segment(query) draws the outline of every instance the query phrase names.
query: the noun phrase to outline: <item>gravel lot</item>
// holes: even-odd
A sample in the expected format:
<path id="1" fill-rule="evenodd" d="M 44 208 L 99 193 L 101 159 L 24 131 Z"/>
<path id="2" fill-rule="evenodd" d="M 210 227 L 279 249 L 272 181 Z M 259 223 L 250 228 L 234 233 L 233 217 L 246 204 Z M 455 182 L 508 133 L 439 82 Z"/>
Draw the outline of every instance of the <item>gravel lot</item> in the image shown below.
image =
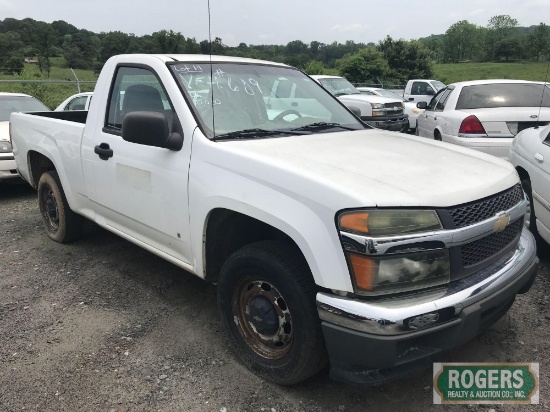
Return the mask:
<path id="1" fill-rule="evenodd" d="M 0 184 L 0 411 L 238 411 L 424 411 L 432 407 L 432 380 L 431 371 L 400 381 L 374 388 L 350 386 L 329 380 L 327 370 L 305 383 L 292 387 L 283 387 L 262 381 L 240 364 L 232 354 L 217 314 L 215 287 L 112 234 L 91 224 L 82 240 L 70 245 L 57 244 L 47 239 L 38 210 L 35 192 L 26 185 Z M 439 410 L 466 411 L 549 410 L 548 379 L 550 347 L 550 259 L 542 256 L 538 279 L 528 294 L 518 297 L 510 312 L 487 332 L 450 355 L 447 360 L 458 362 L 539 362 L 541 375 L 540 404 L 533 406 L 509 405 L 463 405 L 439 406 Z"/>

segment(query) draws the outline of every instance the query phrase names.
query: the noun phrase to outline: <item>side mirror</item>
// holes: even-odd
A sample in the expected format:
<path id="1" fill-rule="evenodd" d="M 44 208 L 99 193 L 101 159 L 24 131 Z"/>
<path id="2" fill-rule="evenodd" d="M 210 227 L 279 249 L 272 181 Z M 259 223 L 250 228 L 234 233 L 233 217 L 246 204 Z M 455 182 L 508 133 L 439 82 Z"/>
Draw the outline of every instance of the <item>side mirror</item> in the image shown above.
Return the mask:
<path id="1" fill-rule="evenodd" d="M 418 102 L 416 106 L 418 107 L 416 108 L 422 109 L 426 109 L 428 106 L 427 102 L 423 101 L 419 102 Z"/>
<path id="2" fill-rule="evenodd" d="M 435 95 L 435 93 L 433 89 L 427 89 L 426 94 L 427 95 Z"/>
<path id="3" fill-rule="evenodd" d="M 183 145 L 183 137 L 180 133 L 174 132 L 170 133 L 167 119 L 164 113 L 145 111 L 137 111 L 129 113 L 124 117 L 122 127 L 122 136 L 123 140 L 134 143 L 144 145 L 165 148 L 170 150 L 179 151 Z"/>
<path id="4" fill-rule="evenodd" d="M 348 106 L 348 109 L 358 117 L 360 118 L 361 116 L 361 111 L 358 107 L 354 106 Z"/>

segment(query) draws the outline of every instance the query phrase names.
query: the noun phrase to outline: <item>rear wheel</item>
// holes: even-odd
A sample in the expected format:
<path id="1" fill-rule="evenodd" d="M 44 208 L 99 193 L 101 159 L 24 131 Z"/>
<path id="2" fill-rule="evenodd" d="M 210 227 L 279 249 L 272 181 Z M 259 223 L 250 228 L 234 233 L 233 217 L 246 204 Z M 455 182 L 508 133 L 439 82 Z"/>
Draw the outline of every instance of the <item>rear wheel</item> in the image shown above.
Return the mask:
<path id="1" fill-rule="evenodd" d="M 223 323 L 232 341 L 236 354 L 246 366 L 258 375 L 268 380 L 285 385 L 293 384 L 308 379 L 327 364 L 327 356 L 315 302 L 316 288 L 308 267 L 302 255 L 294 248 L 282 242 L 270 241 L 263 241 L 243 247 L 232 255 L 223 265 L 218 282 L 218 306 Z"/>
<path id="2" fill-rule="evenodd" d="M 70 209 L 58 176 L 55 171 L 50 171 L 42 174 L 39 180 L 38 187 L 38 199 L 39 207 L 48 236 L 53 240 L 60 243 L 66 243 L 77 239 L 81 233 L 82 223 L 83 218 Z"/>
<path id="3" fill-rule="evenodd" d="M 533 204 L 532 192 L 531 183 L 529 178 L 525 178 L 521 180 L 522 186 L 528 198 L 529 203 L 527 209 L 525 216 L 524 224 L 533 234 L 538 235 L 538 232 L 536 226 L 536 218 L 534 209 Z"/>

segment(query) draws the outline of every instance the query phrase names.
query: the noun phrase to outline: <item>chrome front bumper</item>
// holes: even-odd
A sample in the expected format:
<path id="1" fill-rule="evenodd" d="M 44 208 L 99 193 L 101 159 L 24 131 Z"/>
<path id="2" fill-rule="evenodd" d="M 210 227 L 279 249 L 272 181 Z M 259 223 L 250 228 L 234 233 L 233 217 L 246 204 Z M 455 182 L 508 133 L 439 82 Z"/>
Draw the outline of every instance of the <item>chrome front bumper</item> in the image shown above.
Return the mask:
<path id="1" fill-rule="evenodd" d="M 524 227 L 517 248 L 506 256 L 481 271 L 443 287 L 427 292 L 412 293 L 405 296 L 375 300 L 353 299 L 320 292 L 317 296 L 317 306 L 320 319 L 324 322 L 360 332 L 382 336 L 401 335 L 421 330 L 426 331 L 435 326 L 443 327 L 454 325 L 461 322 L 461 311 L 490 296 L 497 296 L 504 287 L 522 277 L 532 276 L 534 267 L 538 261 L 534 236 Z"/>

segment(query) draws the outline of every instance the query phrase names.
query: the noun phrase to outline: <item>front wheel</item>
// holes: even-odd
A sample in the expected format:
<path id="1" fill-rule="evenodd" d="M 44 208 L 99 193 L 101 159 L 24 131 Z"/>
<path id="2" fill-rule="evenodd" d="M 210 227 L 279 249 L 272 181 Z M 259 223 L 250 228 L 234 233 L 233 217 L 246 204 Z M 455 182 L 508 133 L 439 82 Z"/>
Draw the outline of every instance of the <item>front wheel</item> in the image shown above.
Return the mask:
<path id="1" fill-rule="evenodd" d="M 316 289 L 312 276 L 303 256 L 294 248 L 282 242 L 264 241 L 245 246 L 230 256 L 223 266 L 220 275 L 218 285 L 218 305 L 223 324 L 229 334 L 237 355 L 246 366 L 259 376 L 279 384 L 288 385 L 300 382 L 312 376 L 326 365 L 327 359 L 325 346 L 315 301 Z"/>
<path id="2" fill-rule="evenodd" d="M 42 174 L 39 180 L 38 187 L 38 199 L 39 207 L 48 236 L 53 240 L 60 243 L 66 243 L 74 240 L 80 236 L 82 225 L 82 217 L 71 210 L 69 206 L 58 176 L 55 171 L 49 171 Z"/>

